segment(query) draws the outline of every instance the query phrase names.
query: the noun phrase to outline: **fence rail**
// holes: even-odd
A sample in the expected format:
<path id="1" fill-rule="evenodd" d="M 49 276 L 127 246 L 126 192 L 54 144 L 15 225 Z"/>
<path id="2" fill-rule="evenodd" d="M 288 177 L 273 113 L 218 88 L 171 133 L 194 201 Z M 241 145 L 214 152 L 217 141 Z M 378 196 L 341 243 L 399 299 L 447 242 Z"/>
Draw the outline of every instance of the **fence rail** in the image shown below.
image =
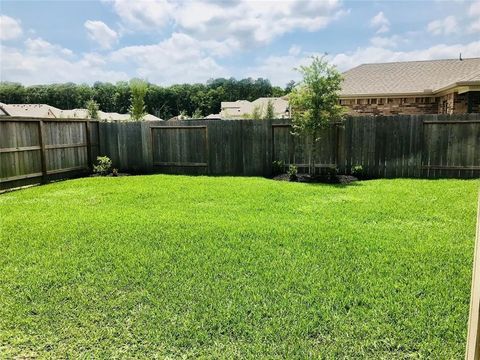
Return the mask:
<path id="1" fill-rule="evenodd" d="M 76 176 L 89 171 L 92 163 L 92 157 L 98 155 L 98 122 L 85 119 L 42 119 L 9 117 L 4 119 L 0 119 L 0 190 L 32 184 L 45 182 L 67 176 Z"/>
<path id="2" fill-rule="evenodd" d="M 272 161 L 278 160 L 305 168 L 309 162 L 310 145 L 306 139 L 291 135 L 291 123 L 286 119 L 256 121 L 252 120 L 198 120 L 159 122 L 102 122 L 72 119 L 1 118 L 0 123 L 0 190 L 72 175 L 76 175 L 89 169 L 97 155 L 107 155 L 112 159 L 114 167 L 126 172 L 139 173 L 161 172 L 166 173 L 257 176 L 269 176 L 272 171 Z M 354 166 L 361 165 L 366 177 L 399 177 L 428 178 L 452 177 L 465 178 L 480 177 L 480 114 L 460 115 L 422 115 L 408 116 L 348 117 L 343 124 L 335 124 L 320 133 L 321 140 L 314 145 L 313 152 L 314 162 L 317 169 L 324 167 L 337 167 L 341 173 L 349 173 Z"/>

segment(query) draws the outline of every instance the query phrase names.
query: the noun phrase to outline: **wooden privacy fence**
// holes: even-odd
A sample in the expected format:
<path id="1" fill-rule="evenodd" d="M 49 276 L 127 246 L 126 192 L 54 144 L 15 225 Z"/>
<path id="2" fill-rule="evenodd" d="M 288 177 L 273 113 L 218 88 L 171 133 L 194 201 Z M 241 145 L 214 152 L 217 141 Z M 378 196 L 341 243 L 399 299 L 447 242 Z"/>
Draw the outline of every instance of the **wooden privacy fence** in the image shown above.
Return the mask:
<path id="1" fill-rule="evenodd" d="M 285 165 L 294 164 L 300 167 L 306 167 L 308 163 L 309 145 L 304 138 L 292 136 L 290 120 L 197 120 L 158 122 L 101 122 L 84 120 L 5 118 L 0 120 L 0 189 L 4 189 L 78 174 L 88 169 L 97 155 L 108 155 L 119 170 L 134 173 L 150 173 L 154 172 L 188 174 L 271 176 L 273 160 L 282 160 Z M 399 177 L 430 178 L 450 177 L 471 178 L 480 176 L 480 114 L 437 115 L 358 117 L 348 117 L 342 125 L 336 124 L 322 132 L 321 139 L 315 146 L 313 151 L 316 168 L 337 167 L 341 173 L 349 173 L 354 166 L 361 165 L 365 176 L 394 178 Z"/>
<path id="2" fill-rule="evenodd" d="M 306 139 L 292 135 L 291 123 L 287 120 L 230 120 L 226 121 L 212 120 L 195 120 L 148 123 L 99 123 L 101 151 L 112 157 L 115 165 L 127 172 L 157 172 L 191 174 L 271 176 L 273 160 L 282 160 L 285 165 L 294 164 L 300 167 L 307 167 L 309 150 Z M 480 177 L 480 114 L 456 115 L 378 116 L 348 117 L 342 125 L 334 125 L 322 132 L 320 141 L 314 147 L 315 168 L 337 167 L 341 173 L 349 173 L 354 166 L 361 165 L 365 176 L 393 178 L 398 177 L 429 178 L 453 177 L 464 178 Z M 124 140 L 128 137 L 127 151 Z"/>
<path id="3" fill-rule="evenodd" d="M 11 118 L 0 119 L 0 190 L 44 182 L 58 178 L 69 176 L 77 176 L 88 171 L 92 163 L 92 159 L 98 155 L 98 122 L 86 120 Z"/>

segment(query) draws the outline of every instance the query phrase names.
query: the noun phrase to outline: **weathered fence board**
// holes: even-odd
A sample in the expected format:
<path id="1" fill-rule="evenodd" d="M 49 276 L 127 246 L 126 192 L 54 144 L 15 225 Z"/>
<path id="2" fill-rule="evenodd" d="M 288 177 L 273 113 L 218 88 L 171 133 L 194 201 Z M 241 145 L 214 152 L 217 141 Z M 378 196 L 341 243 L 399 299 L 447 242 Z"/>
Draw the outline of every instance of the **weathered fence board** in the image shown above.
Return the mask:
<path id="1" fill-rule="evenodd" d="M 88 170 L 91 164 L 89 157 L 98 155 L 98 122 L 85 120 L 47 119 L 21 118 L 6 118 L 0 120 L 0 190 L 44 182 L 68 176 L 76 176 Z"/>
<path id="2" fill-rule="evenodd" d="M 114 166 L 121 171 L 136 173 L 158 172 L 188 174 L 267 176 L 271 174 L 273 160 L 282 160 L 286 166 L 294 164 L 304 171 L 308 166 L 310 145 L 306 138 L 292 135 L 291 123 L 285 119 L 263 121 L 247 120 L 199 120 L 156 122 L 101 122 L 82 120 L 5 118 L 0 120 L 0 189 L 4 189 L 44 181 L 70 173 L 87 170 L 98 155 L 105 155 L 111 158 Z M 337 167 L 341 173 L 349 173 L 354 166 L 361 165 L 365 176 L 394 178 L 399 177 L 429 178 L 450 177 L 471 178 L 480 176 L 480 114 L 461 115 L 371 116 L 348 117 L 343 124 L 335 124 L 319 133 L 321 141 L 315 144 L 314 161 L 317 171 L 326 167 Z"/>
<path id="3" fill-rule="evenodd" d="M 207 125 L 199 126 L 155 126 L 151 127 L 152 137 L 153 168 L 166 168 L 168 172 L 177 172 L 179 168 L 189 167 L 196 168 L 196 173 L 208 173 L 208 150 Z"/>

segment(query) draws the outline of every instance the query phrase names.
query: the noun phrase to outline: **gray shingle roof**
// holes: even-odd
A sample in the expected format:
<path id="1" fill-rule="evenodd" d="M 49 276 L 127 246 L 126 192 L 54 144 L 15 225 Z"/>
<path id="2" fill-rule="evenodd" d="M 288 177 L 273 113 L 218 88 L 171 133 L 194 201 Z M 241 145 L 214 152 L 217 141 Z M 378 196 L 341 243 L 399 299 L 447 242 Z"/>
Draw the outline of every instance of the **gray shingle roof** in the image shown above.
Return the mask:
<path id="1" fill-rule="evenodd" d="M 421 61 L 399 62 L 388 63 L 364 64 L 347 71 L 344 74 L 344 81 L 342 87 L 341 96 L 366 95 L 382 95 L 434 93 L 459 83 L 466 82 L 478 82 L 480 86 L 480 58 L 460 59 Z"/>

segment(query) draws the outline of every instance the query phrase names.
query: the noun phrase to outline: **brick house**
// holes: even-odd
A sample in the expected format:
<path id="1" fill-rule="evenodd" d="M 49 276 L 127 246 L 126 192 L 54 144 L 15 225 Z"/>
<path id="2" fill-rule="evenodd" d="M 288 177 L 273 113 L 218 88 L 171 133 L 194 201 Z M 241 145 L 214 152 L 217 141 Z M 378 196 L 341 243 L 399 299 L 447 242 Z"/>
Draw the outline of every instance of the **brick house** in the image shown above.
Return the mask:
<path id="1" fill-rule="evenodd" d="M 480 58 L 471 58 L 469 59 L 419 61 L 367 64 L 361 65 L 345 72 L 340 99 L 340 104 L 348 108 L 348 113 L 352 115 L 434 114 L 480 113 Z"/>

